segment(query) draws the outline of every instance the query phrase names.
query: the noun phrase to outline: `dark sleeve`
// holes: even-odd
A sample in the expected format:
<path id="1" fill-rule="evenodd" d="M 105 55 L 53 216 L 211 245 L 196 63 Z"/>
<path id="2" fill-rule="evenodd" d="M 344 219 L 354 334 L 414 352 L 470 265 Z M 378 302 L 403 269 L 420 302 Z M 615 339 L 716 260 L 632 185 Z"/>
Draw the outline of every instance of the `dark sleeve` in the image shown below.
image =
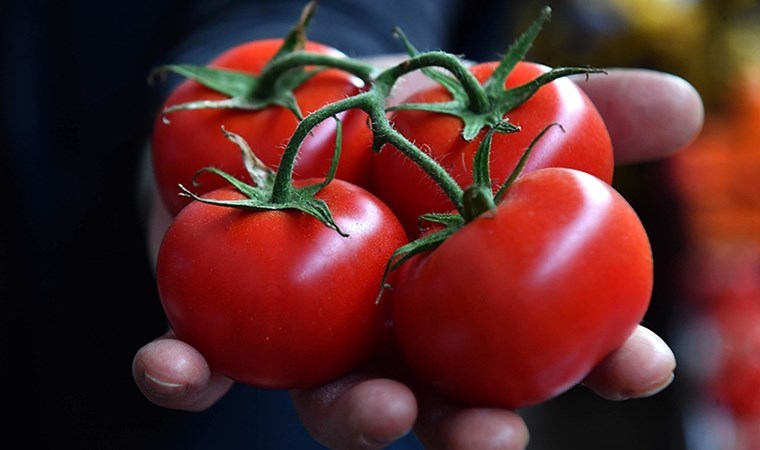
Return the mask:
<path id="1" fill-rule="evenodd" d="M 450 44 L 458 17 L 459 0 L 324 0 L 319 2 L 308 32 L 309 38 L 339 49 L 350 56 L 363 56 L 377 54 L 403 52 L 403 47 L 393 36 L 393 28 L 399 26 L 419 49 L 445 48 Z M 302 0 L 278 0 L 277 2 L 259 1 L 228 2 L 222 7 L 210 8 L 203 3 L 216 4 L 220 2 L 200 2 L 186 21 L 195 29 L 189 29 L 180 44 L 165 57 L 177 62 L 204 63 L 230 46 L 254 39 L 281 37 L 295 24 L 306 2 Z"/>

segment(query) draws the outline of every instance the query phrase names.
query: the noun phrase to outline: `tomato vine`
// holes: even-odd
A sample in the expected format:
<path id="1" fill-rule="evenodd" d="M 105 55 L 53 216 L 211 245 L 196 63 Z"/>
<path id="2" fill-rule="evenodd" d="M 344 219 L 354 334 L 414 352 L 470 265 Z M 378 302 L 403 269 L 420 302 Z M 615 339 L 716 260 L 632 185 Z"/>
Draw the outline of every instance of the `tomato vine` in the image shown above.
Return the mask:
<path id="1" fill-rule="evenodd" d="M 465 192 L 445 169 L 432 158 L 395 129 L 386 116 L 389 111 L 408 109 L 431 111 L 456 116 L 463 121 L 463 138 L 470 141 L 485 128 L 493 132 L 508 133 L 519 131 L 519 127 L 508 122 L 507 113 L 527 100 L 541 87 L 559 78 L 571 75 L 598 73 L 604 71 L 587 67 L 558 67 L 518 87 L 505 89 L 504 81 L 516 64 L 523 59 L 544 23 L 550 18 L 551 8 L 544 8 L 539 17 L 510 47 L 498 67 L 485 83 L 480 83 L 469 70 L 461 58 L 445 51 L 418 52 L 400 30 L 396 32 L 410 54 L 409 58 L 383 71 L 358 60 L 304 51 L 305 32 L 314 12 L 315 2 L 309 2 L 297 25 L 290 31 L 281 49 L 258 75 L 202 66 L 180 65 L 163 66 L 160 70 L 180 73 L 232 97 L 221 101 L 204 101 L 172 106 L 163 111 L 165 115 L 180 109 L 211 108 L 231 108 L 254 109 L 276 104 L 288 107 L 300 120 L 283 154 L 273 185 L 270 202 L 288 207 L 294 204 L 292 173 L 301 143 L 317 125 L 348 110 L 361 109 L 369 115 L 373 137 L 373 149 L 379 152 L 385 143 L 393 145 L 423 170 L 441 187 L 464 220 L 454 222 L 464 224 L 478 216 L 465 208 Z M 365 81 L 371 87 L 366 91 L 327 105 L 303 118 L 291 94 L 292 90 L 314 73 L 327 68 L 343 70 Z M 454 100 L 444 103 L 405 103 L 392 107 L 387 107 L 387 100 L 398 79 L 420 69 L 451 92 Z M 340 142 L 336 141 L 336 156 L 340 150 Z M 433 69 L 443 69 L 447 75 Z M 326 225 L 334 227 L 328 218 Z M 481 152 L 488 152 L 484 145 Z"/>
<path id="2" fill-rule="evenodd" d="M 603 177 L 582 169 L 589 158 L 604 174 L 612 165 L 611 146 L 605 125 L 589 100 L 565 76 L 604 73 L 592 67 L 542 67 L 523 61 L 552 10 L 547 7 L 499 60 L 470 67 L 462 58 L 444 51 L 418 51 L 400 29 L 395 32 L 409 56 L 386 69 L 322 48 L 310 52 L 305 31 L 315 11 L 312 1 L 278 48 L 255 49 L 256 73 L 219 67 L 178 64 L 159 67 L 155 74 L 178 73 L 214 92 L 213 100 L 189 95 L 190 101 L 168 104 L 160 116 L 165 123 L 184 110 L 261 111 L 276 114 L 276 122 L 289 132 L 287 141 L 267 140 L 265 145 L 281 150 L 275 170 L 242 135 L 224 127 L 219 132 L 238 147 L 245 173 L 239 176 L 214 165 L 199 168 L 194 177 L 210 172 L 232 186 L 199 193 L 186 183 L 180 185 L 181 194 L 195 200 L 178 214 L 159 255 L 159 289 L 173 327 L 207 352 L 210 359 L 240 379 L 269 386 L 288 387 L 325 382 L 359 361 L 391 324 L 409 363 L 443 392 L 466 402 L 516 407 L 545 399 L 574 383 L 628 336 L 645 311 L 651 289 L 651 255 L 646 234 L 631 208 Z M 419 187 L 418 173 L 431 180 L 449 203 L 414 215 L 433 226 L 414 236 L 397 209 L 376 192 L 339 179 L 339 166 L 346 160 L 344 133 L 354 112 L 366 120 L 366 153 L 399 154 L 407 166 L 391 165 L 394 177 L 407 178 L 405 186 Z M 332 120 L 336 124 L 327 151 L 329 166 L 323 176 L 300 177 L 299 163 L 311 157 L 308 141 Z M 349 356 L 335 356 L 331 370 L 306 381 L 290 379 L 293 364 L 313 364 L 316 353 L 327 359 L 337 342 L 332 330 L 343 330 Z M 389 107 L 389 99 L 401 79 L 418 70 L 434 81 L 435 87 Z M 337 94 L 329 100 L 304 86 L 325 74 L 339 74 Z M 269 320 L 289 322 L 288 311 L 299 313 L 297 321 L 308 328 L 295 339 Z M 490 339 L 491 348 L 506 351 L 494 364 L 479 359 L 478 345 Z M 538 363 L 514 344 L 531 341 L 547 357 Z M 251 327 L 249 320 L 257 321 L 256 330 L 242 346 L 228 330 Z M 573 139 L 541 148 L 549 131 L 556 128 Z M 470 377 L 470 364 L 452 360 L 450 345 L 461 345 L 455 352 L 484 370 Z M 298 89 L 306 89 L 319 106 L 301 107 Z M 223 320 L 204 324 L 219 302 L 232 306 L 219 313 Z M 330 326 L 314 328 L 314 315 L 329 315 Z M 431 192 L 400 188 L 402 196 L 426 197 Z M 512 374 L 504 372 L 504 357 L 522 366 Z M 249 116 L 219 114 L 243 127 Z M 380 302 L 393 275 L 392 302 Z M 193 124 L 218 124 L 219 116 L 205 116 Z M 580 311 L 577 328 L 559 326 Z M 525 139 L 494 145 L 499 138 L 528 135 Z M 466 160 L 453 172 L 444 159 Z M 262 374 L 255 358 L 265 358 L 271 365 Z M 270 122 L 249 129 L 256 139 Z M 564 116 L 559 110 L 571 103 L 579 107 Z M 298 264 L 282 253 L 280 247 L 291 249 Z M 538 153 L 543 162 L 530 166 L 529 159 Z M 540 320 L 552 322 L 551 326 L 529 326 Z M 302 351 L 305 344 L 314 341 L 314 351 Z M 579 357 L 570 365 L 565 357 L 572 353 Z M 225 346 L 232 346 L 236 355 L 224 354 Z M 419 171 L 399 175 L 408 166 Z"/>

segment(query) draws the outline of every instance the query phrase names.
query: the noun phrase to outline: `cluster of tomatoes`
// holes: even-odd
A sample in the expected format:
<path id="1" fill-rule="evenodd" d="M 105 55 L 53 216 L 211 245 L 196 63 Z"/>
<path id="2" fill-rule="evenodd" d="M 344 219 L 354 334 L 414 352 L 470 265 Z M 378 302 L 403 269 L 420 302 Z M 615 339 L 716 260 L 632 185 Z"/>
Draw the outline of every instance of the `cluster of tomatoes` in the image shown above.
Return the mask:
<path id="1" fill-rule="evenodd" d="M 247 385 L 284 390 L 316 386 L 343 376 L 390 347 L 397 350 L 416 375 L 449 397 L 466 403 L 514 408 L 545 401 L 574 385 L 633 332 L 648 307 L 652 286 L 652 256 L 647 234 L 632 207 L 611 187 L 613 156 L 607 129 L 591 103 L 566 74 L 522 59 L 540 25 L 537 21 L 502 60 L 466 67 L 460 59 L 443 52 L 420 53 L 412 49 L 408 60 L 385 70 L 360 63 L 327 46 L 304 39 L 302 22 L 286 38 L 251 42 L 229 49 L 205 67 L 175 66 L 169 68 L 188 77 L 167 97 L 165 110 L 156 121 L 152 146 L 155 175 L 161 196 L 174 217 L 161 244 L 157 265 L 158 292 L 174 333 L 200 351 L 213 369 Z M 418 90 L 393 109 L 386 102 L 396 80 L 412 70 L 423 70 L 440 83 Z M 454 76 L 443 76 L 434 66 L 448 69 Z"/>

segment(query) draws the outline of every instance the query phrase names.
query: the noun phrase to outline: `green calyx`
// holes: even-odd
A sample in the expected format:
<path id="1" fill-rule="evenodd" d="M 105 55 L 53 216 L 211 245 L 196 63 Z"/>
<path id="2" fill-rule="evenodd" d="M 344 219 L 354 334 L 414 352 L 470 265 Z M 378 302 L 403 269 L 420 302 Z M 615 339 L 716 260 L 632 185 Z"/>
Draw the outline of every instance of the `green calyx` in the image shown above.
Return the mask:
<path id="1" fill-rule="evenodd" d="M 197 82 L 206 87 L 227 97 L 220 100 L 203 100 L 168 106 L 163 110 L 163 121 L 168 122 L 167 116 L 174 111 L 212 108 L 256 111 L 274 105 L 283 107 L 291 111 L 299 120 L 304 117 L 294 95 L 293 91 L 326 67 L 338 68 L 355 75 L 367 83 L 375 73 L 374 68 L 354 60 L 305 51 L 307 29 L 316 8 L 316 2 L 307 3 L 297 24 L 290 30 L 274 57 L 269 61 L 258 75 L 242 71 L 189 64 L 170 64 L 153 69 L 149 79 L 172 72 Z"/>
<path id="2" fill-rule="evenodd" d="M 433 112 L 459 117 L 463 123 L 462 137 L 466 140 L 473 140 L 482 130 L 498 126 L 504 132 L 510 133 L 520 131 L 519 124 L 508 123 L 507 114 L 530 98 L 543 86 L 557 79 L 571 75 L 603 72 L 602 70 L 585 67 L 564 67 L 554 68 L 529 82 L 513 88 L 505 88 L 505 83 L 508 76 L 518 63 L 524 59 L 544 24 L 550 19 L 551 11 L 550 7 L 545 7 L 538 18 L 531 25 L 510 47 L 492 74 L 480 85 L 474 77 L 457 74 L 453 77 L 439 71 L 428 68 L 421 69 L 425 74 L 445 88 L 452 96 L 452 101 L 436 103 L 403 103 L 388 110 L 417 110 Z M 415 56 L 420 54 L 405 37 L 401 31 L 397 31 L 409 54 Z"/>
<path id="3" fill-rule="evenodd" d="M 473 183 L 462 192 L 462 208 L 461 213 L 437 213 L 423 215 L 420 219 L 433 224 L 437 230 L 405 245 L 396 250 L 390 259 L 386 269 L 386 275 L 412 257 L 418 254 L 434 249 L 465 225 L 479 217 L 488 214 L 495 214 L 496 206 L 501 200 L 522 171 L 536 143 L 552 128 L 556 126 L 563 132 L 561 124 L 553 123 L 547 126 L 533 139 L 528 147 L 523 153 L 515 168 L 495 194 L 492 189 L 493 183 L 490 172 L 490 155 L 491 141 L 494 134 L 498 132 L 504 132 L 508 125 L 505 121 L 488 130 L 475 155 L 475 163 L 473 169 Z"/>
<path id="4" fill-rule="evenodd" d="M 205 203 L 252 211 L 275 210 L 296 210 L 309 214 L 337 232 L 343 236 L 348 236 L 336 224 L 326 203 L 315 196 L 318 192 L 330 183 L 334 177 L 340 153 L 341 127 L 336 118 L 337 123 L 336 144 L 331 166 L 327 175 L 322 182 L 301 187 L 295 187 L 289 177 L 286 183 L 277 183 L 279 175 L 256 157 L 247 142 L 240 136 L 222 128 L 225 137 L 237 145 L 240 149 L 245 168 L 253 183 L 249 184 L 215 167 L 207 167 L 200 170 L 196 175 L 205 172 L 213 173 L 223 178 L 246 197 L 239 200 L 218 200 L 197 195 L 185 186 L 180 185 L 181 194 Z"/>

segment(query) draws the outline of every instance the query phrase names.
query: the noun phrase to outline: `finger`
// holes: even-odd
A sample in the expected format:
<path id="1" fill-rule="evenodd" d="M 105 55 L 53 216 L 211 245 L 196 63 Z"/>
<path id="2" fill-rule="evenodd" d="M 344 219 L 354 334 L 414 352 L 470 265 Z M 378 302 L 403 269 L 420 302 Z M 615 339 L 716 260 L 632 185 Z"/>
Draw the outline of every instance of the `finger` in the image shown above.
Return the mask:
<path id="1" fill-rule="evenodd" d="M 200 411 L 208 408 L 221 398 L 230 388 L 233 382 L 228 378 L 212 372 L 207 363 L 200 353 L 188 344 L 170 337 L 165 337 L 152 342 L 144 346 L 136 353 L 132 366 L 133 376 L 138 387 L 148 400 L 160 406 L 173 409 L 192 411 Z"/>
<path id="2" fill-rule="evenodd" d="M 465 450 L 469 449 L 490 450 L 522 450 L 527 447 L 529 440 L 529 433 L 526 425 L 522 418 L 515 412 L 503 409 L 487 408 L 461 408 L 440 407 L 421 411 L 421 417 L 415 430 L 420 439 L 428 450 Z"/>
<path id="3" fill-rule="evenodd" d="M 514 412 L 506 410 L 482 408 L 474 408 L 454 411 L 449 413 L 440 422 L 442 449 L 461 450 L 469 449 L 492 450 L 522 450 L 527 447 L 529 433 L 524 421 Z"/>
<path id="4" fill-rule="evenodd" d="M 458 406 L 435 392 L 432 387 L 413 376 L 407 376 L 408 383 L 412 386 L 417 397 L 419 408 L 419 415 L 414 429 L 417 436 L 427 450 L 464 450 L 471 449 L 488 450 L 492 449 L 507 450 L 526 449 L 530 437 L 527 426 L 521 417 L 515 411 L 486 407 L 464 407 Z"/>
<path id="5" fill-rule="evenodd" d="M 616 156 L 616 163 L 622 164 L 649 161 L 662 158 L 682 149 L 695 138 L 701 129 L 704 118 L 704 108 L 700 95 L 693 86 L 680 77 L 656 71 L 640 69 L 609 69 L 607 75 L 596 75 L 574 78 L 596 106 L 608 127 Z"/>
<path id="6" fill-rule="evenodd" d="M 416 401 L 411 391 L 404 384 L 389 379 L 355 376 L 344 378 L 324 386 L 313 389 L 291 391 L 291 398 L 302 423 L 315 439 L 331 449 L 371 450 L 384 448 L 409 433 L 417 416 Z"/>
<path id="7" fill-rule="evenodd" d="M 676 364 L 675 356 L 672 351 L 663 340 L 651 331 L 643 327 L 639 326 L 622 347 L 610 355 L 590 373 L 583 383 L 599 395 L 610 400 L 622 400 L 632 398 L 639 398 L 651 396 L 663 390 L 673 381 Z"/>

